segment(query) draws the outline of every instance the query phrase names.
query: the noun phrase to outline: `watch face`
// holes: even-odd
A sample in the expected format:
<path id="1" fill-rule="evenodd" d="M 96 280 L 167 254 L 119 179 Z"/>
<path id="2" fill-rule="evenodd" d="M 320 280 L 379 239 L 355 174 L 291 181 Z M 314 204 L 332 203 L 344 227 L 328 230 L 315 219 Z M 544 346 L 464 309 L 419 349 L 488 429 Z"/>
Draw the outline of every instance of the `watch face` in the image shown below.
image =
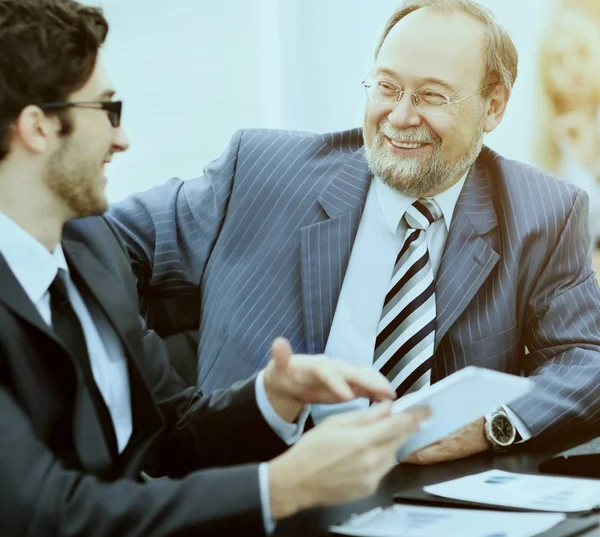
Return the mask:
<path id="1" fill-rule="evenodd" d="M 491 425 L 491 434 L 496 442 L 501 445 L 509 445 L 514 441 L 515 433 L 515 429 L 511 421 L 505 416 L 500 414 L 493 417 Z"/>

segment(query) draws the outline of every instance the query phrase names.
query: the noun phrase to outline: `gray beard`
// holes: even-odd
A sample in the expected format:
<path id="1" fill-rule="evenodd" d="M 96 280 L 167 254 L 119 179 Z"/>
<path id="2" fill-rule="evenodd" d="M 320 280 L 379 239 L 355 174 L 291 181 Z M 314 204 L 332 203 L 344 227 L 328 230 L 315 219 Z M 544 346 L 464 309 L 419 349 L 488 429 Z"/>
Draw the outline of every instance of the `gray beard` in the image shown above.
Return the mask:
<path id="1" fill-rule="evenodd" d="M 417 130 L 413 134 L 403 133 L 401 138 L 406 141 L 422 142 L 427 141 L 433 144 L 433 151 L 431 157 L 425 161 L 418 157 L 400 158 L 393 156 L 386 146 L 387 142 L 381 129 L 389 131 L 391 127 L 382 123 L 376 135 L 371 148 L 365 147 L 365 153 L 370 171 L 390 187 L 407 196 L 421 198 L 431 193 L 445 190 L 444 186 L 452 182 L 467 171 L 476 159 L 481 151 L 483 144 L 483 122 L 480 126 L 477 137 L 472 143 L 471 150 L 454 163 L 446 163 L 443 156 L 441 140 L 437 137 L 431 142 L 432 132 L 429 139 L 425 139 Z"/>

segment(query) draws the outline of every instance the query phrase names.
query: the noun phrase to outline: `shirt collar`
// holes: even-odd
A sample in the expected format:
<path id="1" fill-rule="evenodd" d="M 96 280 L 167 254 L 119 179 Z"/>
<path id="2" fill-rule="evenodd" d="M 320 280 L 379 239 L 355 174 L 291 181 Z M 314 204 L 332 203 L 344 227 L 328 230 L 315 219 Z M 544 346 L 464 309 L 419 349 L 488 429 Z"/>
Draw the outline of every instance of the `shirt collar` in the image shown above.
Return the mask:
<path id="1" fill-rule="evenodd" d="M 59 243 L 52 254 L 43 245 L 12 220 L 0 212 L 0 251 L 9 267 L 32 302 L 36 304 L 45 294 L 56 276 L 58 269 L 62 268 L 68 272 L 68 268 L 62 247 Z"/>
<path id="2" fill-rule="evenodd" d="M 417 198 L 407 196 L 399 192 L 386 184 L 376 175 L 374 178 L 374 186 L 377 199 L 385 220 L 391 232 L 396 235 L 399 224 L 408 208 Z M 468 170 L 457 183 L 448 189 L 432 197 L 438 204 L 442 211 L 447 231 L 449 230 L 454 210 L 468 173 Z"/>

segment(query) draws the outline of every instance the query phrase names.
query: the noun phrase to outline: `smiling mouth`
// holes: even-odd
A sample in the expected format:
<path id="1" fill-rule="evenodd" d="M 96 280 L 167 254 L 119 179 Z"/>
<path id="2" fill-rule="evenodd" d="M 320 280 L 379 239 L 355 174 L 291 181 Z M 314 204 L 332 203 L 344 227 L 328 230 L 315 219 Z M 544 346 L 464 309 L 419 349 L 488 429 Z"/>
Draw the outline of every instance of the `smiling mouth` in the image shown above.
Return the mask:
<path id="1" fill-rule="evenodd" d="M 391 138 L 387 137 L 388 140 L 393 146 L 404 149 L 416 149 L 424 147 L 429 144 L 427 143 L 411 142 L 403 142 L 392 140 Z"/>

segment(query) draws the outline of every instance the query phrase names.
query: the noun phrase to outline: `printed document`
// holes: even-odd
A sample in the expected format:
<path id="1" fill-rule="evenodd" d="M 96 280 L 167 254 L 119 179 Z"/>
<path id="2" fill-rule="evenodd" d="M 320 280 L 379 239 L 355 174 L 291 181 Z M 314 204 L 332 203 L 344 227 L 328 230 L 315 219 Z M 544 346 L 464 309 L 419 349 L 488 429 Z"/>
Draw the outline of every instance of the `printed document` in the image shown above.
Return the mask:
<path id="1" fill-rule="evenodd" d="M 352 518 L 344 524 L 330 527 L 331 532 L 342 535 L 366 537 L 429 537 L 433 536 L 454 537 L 488 537 L 492 536 L 513 537 L 531 537 L 549 530 L 564 520 L 566 515 L 557 514 L 523 513 L 425 507 L 396 504 L 387 508 L 377 508 Z"/>
<path id="2" fill-rule="evenodd" d="M 437 496 L 478 503 L 531 510 L 569 513 L 589 511 L 600 507 L 600 480 L 512 473 L 499 470 L 493 470 L 460 478 L 423 488 L 427 492 Z"/>

